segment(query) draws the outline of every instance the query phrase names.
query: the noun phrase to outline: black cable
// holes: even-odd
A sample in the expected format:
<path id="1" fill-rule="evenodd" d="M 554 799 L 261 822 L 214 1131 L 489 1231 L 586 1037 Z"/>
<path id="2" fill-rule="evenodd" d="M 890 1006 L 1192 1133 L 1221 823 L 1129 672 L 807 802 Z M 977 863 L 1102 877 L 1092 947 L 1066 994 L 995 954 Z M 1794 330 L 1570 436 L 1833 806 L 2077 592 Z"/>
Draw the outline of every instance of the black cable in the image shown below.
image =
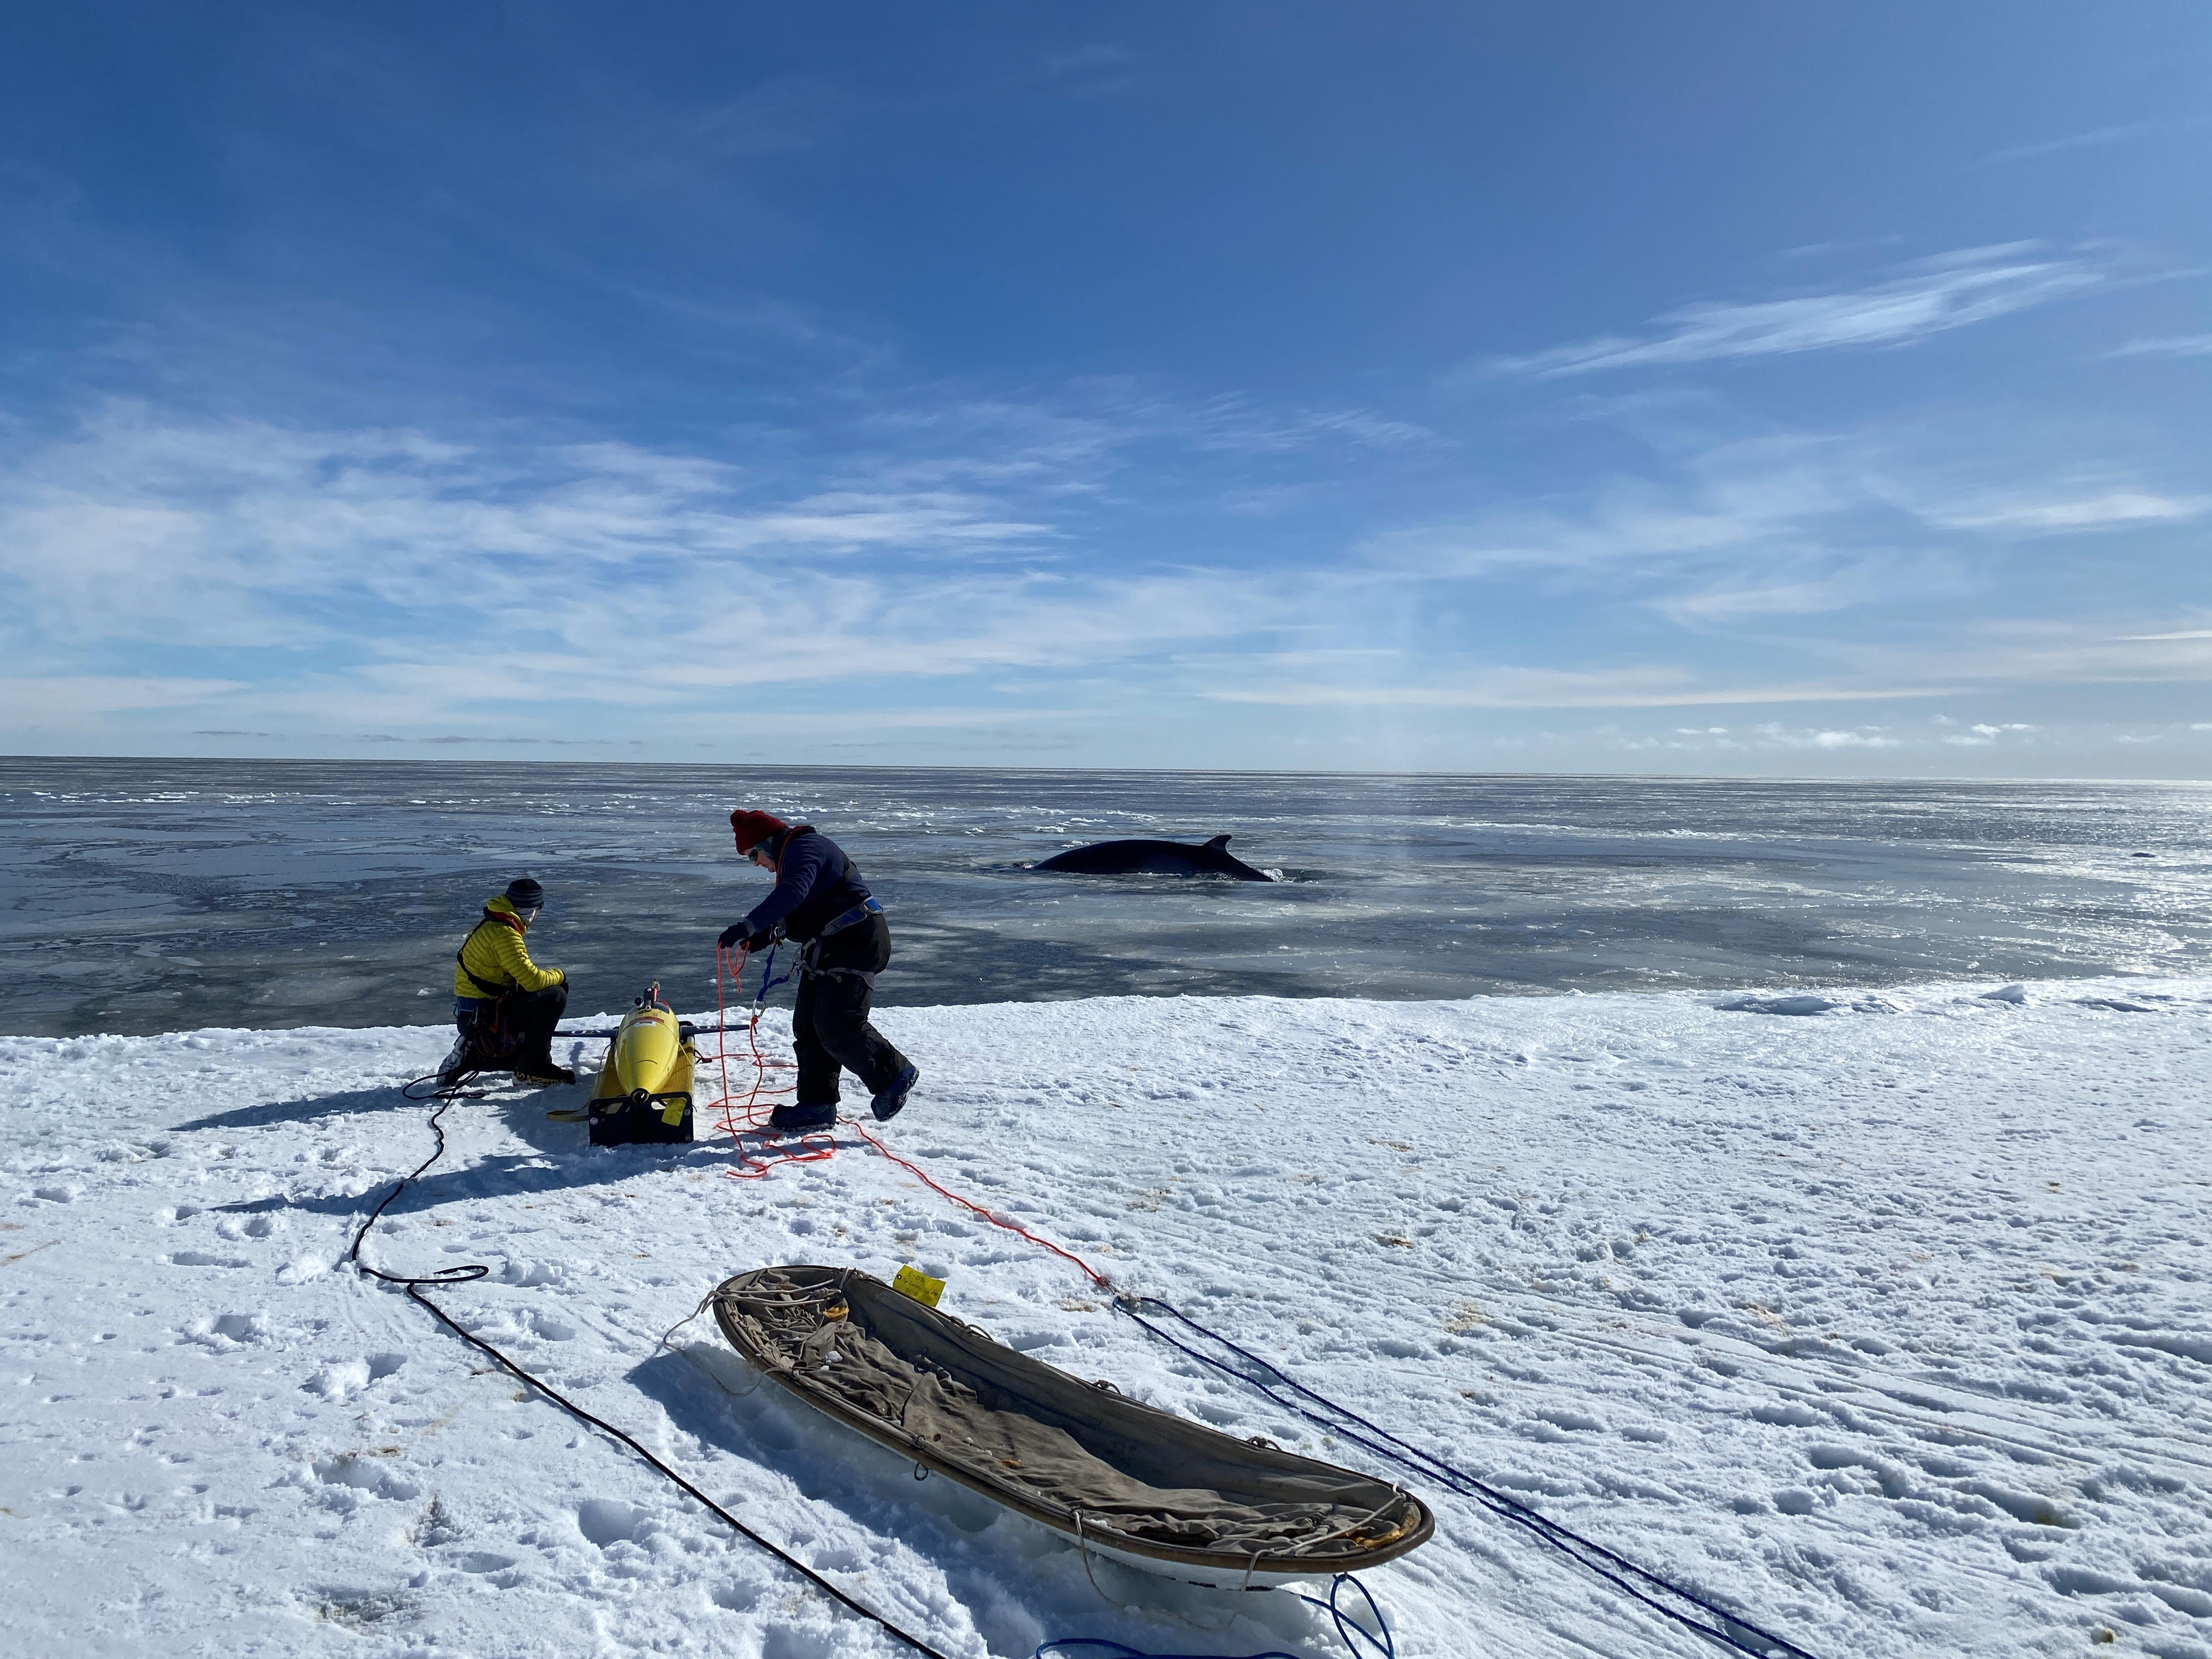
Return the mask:
<path id="1" fill-rule="evenodd" d="M 444 1155 L 446 1142 L 441 1119 L 456 1098 L 463 1097 L 457 1087 L 445 1087 L 431 1097 L 440 1103 L 428 1121 L 437 1140 L 430 1157 L 398 1182 L 361 1225 L 346 1257 L 362 1274 L 401 1289 L 449 1330 L 490 1358 L 510 1374 L 580 1420 L 624 1445 L 744 1538 L 770 1553 L 842 1604 L 929 1659 L 950 1659 L 948 1656 L 899 1627 L 754 1530 L 630 1436 L 574 1402 L 485 1340 L 462 1327 L 423 1292 L 423 1287 L 455 1285 L 484 1279 L 491 1270 L 483 1263 L 452 1267 L 428 1275 L 401 1275 L 381 1271 L 360 1259 L 366 1237 L 392 1203 Z M 411 1082 L 406 1088 L 435 1079 L 434 1074 Z"/>
<path id="2" fill-rule="evenodd" d="M 1733 1613 L 1558 1523 L 1526 1504 L 1399 1437 L 1348 1408 L 1295 1382 L 1268 1360 L 1213 1331 L 1159 1298 L 1125 1293 L 1116 1297 L 1114 1305 L 1152 1335 L 1210 1368 L 1256 1389 L 1282 1407 L 1424 1478 L 1481 1504 L 1500 1517 L 1520 1525 L 1646 1607 L 1697 1633 L 1759 1659 L 1815 1659 L 1808 1650 Z M 1139 1307 L 1155 1308 L 1262 1370 L 1284 1388 L 1334 1414 L 1326 1418 L 1279 1394 L 1269 1382 L 1190 1346 L 1143 1317 Z M 1630 1578 L 1689 1603 L 1719 1621 L 1712 1626 L 1656 1599 Z"/>

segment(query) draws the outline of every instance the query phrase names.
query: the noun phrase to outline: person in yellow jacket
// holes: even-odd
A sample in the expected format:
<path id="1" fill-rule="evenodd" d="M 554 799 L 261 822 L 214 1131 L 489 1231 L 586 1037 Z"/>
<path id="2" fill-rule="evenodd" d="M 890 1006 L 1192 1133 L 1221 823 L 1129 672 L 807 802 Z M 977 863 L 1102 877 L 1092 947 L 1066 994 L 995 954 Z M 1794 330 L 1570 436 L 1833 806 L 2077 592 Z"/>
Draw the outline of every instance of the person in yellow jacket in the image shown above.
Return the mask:
<path id="1" fill-rule="evenodd" d="M 522 876 L 484 905 L 483 915 L 457 951 L 453 986 L 459 1041 L 440 1077 L 448 1085 L 471 1072 L 511 1068 L 520 1081 L 545 1085 L 574 1083 L 574 1073 L 551 1061 L 550 1039 L 567 1004 L 566 975 L 562 969 L 540 968 L 532 961 L 524 938 L 544 904 L 544 887 L 533 878 Z"/>

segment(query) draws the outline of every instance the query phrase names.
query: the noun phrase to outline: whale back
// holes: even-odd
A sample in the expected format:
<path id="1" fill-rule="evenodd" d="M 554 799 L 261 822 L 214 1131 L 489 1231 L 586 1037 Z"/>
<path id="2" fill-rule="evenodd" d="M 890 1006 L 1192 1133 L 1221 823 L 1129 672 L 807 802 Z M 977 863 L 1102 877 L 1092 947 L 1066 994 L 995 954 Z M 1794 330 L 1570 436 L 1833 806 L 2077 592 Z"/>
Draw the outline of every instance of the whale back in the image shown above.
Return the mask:
<path id="1" fill-rule="evenodd" d="M 1268 881 L 1273 878 L 1237 860 L 1226 850 L 1230 836 L 1224 833 L 1198 845 L 1158 839 L 1117 840 L 1067 850 L 1039 861 L 1032 867 L 1038 872 L 1089 874 L 1222 874 L 1243 880 Z"/>

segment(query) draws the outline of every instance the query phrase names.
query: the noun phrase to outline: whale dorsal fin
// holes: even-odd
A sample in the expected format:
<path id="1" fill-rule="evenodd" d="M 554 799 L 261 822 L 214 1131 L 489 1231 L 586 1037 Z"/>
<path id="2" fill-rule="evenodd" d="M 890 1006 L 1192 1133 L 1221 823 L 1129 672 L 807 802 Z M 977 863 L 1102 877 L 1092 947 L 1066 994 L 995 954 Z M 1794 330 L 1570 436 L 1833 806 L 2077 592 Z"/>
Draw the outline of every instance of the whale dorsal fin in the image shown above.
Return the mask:
<path id="1" fill-rule="evenodd" d="M 1202 844 L 1206 850 L 1225 851 L 1228 843 L 1231 837 L 1227 833 L 1211 838 Z"/>

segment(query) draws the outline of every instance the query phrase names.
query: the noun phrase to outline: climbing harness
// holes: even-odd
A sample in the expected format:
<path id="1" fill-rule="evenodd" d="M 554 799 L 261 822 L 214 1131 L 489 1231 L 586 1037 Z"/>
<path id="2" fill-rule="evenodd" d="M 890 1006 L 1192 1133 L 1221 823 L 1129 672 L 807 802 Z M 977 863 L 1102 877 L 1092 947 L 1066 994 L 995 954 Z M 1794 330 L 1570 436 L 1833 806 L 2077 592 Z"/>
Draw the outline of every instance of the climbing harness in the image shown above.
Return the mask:
<path id="1" fill-rule="evenodd" d="M 872 916 L 884 915 L 884 909 L 879 901 L 871 896 L 823 924 L 814 935 L 814 942 L 826 939 L 852 926 L 857 925 Z"/>
<path id="2" fill-rule="evenodd" d="M 511 983 L 503 987 L 494 986 L 476 975 L 466 965 L 465 957 L 467 946 L 484 927 L 492 925 L 492 919 L 488 915 L 473 926 L 455 954 L 457 968 L 463 977 L 477 988 L 481 999 L 497 1000 L 516 988 Z"/>

